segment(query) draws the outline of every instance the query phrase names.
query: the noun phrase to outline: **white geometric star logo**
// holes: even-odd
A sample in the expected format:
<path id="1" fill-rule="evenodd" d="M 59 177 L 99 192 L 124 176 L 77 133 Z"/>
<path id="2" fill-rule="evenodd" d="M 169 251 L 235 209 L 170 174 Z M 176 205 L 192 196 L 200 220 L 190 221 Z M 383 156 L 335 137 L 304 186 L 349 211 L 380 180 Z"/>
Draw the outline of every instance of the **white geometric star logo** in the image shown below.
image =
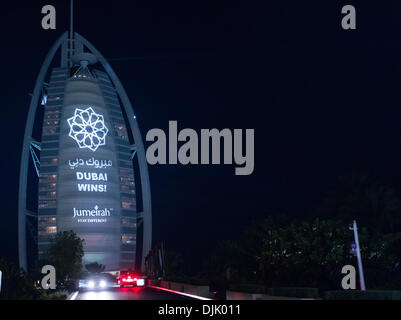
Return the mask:
<path id="1" fill-rule="evenodd" d="M 108 130 L 104 123 L 104 119 L 102 115 L 96 114 L 90 106 L 88 109 L 84 110 L 80 109 L 75 109 L 75 115 L 67 120 L 69 124 L 70 128 L 69 136 L 75 140 L 78 144 L 80 148 L 87 148 L 95 152 L 99 146 L 105 145 L 105 138 L 108 132 Z"/>

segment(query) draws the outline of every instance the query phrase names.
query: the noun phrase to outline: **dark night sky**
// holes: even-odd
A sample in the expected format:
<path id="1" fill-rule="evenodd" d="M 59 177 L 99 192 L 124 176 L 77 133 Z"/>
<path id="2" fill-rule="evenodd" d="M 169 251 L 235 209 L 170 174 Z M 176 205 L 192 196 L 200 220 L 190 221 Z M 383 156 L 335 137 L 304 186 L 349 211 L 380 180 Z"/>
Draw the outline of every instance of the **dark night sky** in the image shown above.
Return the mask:
<path id="1" fill-rule="evenodd" d="M 334 184 L 338 176 L 354 169 L 365 169 L 398 186 L 401 176 L 401 95 L 401 3 L 397 1 L 370 1 L 262 1 L 258 2 L 188 1 L 184 2 L 118 1 L 76 1 L 75 29 L 98 48 L 110 61 L 133 103 L 143 136 L 152 128 L 168 129 L 168 120 L 177 120 L 180 129 L 193 128 L 199 132 L 201 128 L 255 128 L 255 170 L 252 176 L 234 176 L 234 166 L 151 166 L 150 171 L 153 206 L 154 241 L 163 240 L 167 248 L 183 252 L 192 265 L 202 261 L 218 239 L 236 239 L 244 228 L 271 212 L 286 212 L 291 215 L 302 216 L 321 201 L 324 191 Z M 2 137 L 0 235 L 0 257 L 17 260 L 17 200 L 20 153 L 30 97 L 40 66 L 52 44 L 68 27 L 68 1 L 50 1 L 2 4 L 0 25 L 2 68 L 0 133 Z M 41 6 L 52 3 L 57 8 L 57 31 L 41 30 Z M 341 6 L 353 3 L 357 10 L 357 31 L 344 31 L 341 27 Z M 130 60 L 116 60 L 125 57 L 138 57 Z"/>

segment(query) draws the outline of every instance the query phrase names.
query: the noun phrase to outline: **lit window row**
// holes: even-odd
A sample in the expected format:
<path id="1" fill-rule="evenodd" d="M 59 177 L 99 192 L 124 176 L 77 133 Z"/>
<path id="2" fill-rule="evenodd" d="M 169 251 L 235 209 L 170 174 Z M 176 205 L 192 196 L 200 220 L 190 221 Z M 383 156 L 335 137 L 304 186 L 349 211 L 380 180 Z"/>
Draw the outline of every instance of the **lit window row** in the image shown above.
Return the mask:
<path id="1" fill-rule="evenodd" d="M 127 140 L 128 140 L 128 134 L 125 126 L 121 124 L 115 124 L 114 126 L 116 135 L 122 139 Z"/>
<path id="2" fill-rule="evenodd" d="M 60 96 L 56 96 L 52 97 L 48 97 L 47 101 L 57 101 L 61 99 Z"/>
<path id="3" fill-rule="evenodd" d="M 57 174 L 40 174 L 40 183 L 53 182 L 57 180 Z"/>
<path id="4" fill-rule="evenodd" d="M 135 186 L 134 178 L 130 177 L 120 177 L 120 180 L 122 185 L 131 186 Z"/>
<path id="5" fill-rule="evenodd" d="M 130 197 L 122 196 L 121 199 L 123 201 L 131 202 L 135 203 L 136 201 L 135 197 Z"/>
<path id="6" fill-rule="evenodd" d="M 71 78 L 86 78 L 90 79 L 93 78 L 88 75 L 82 74 L 77 74 L 79 75 L 75 75 Z"/>
<path id="7" fill-rule="evenodd" d="M 135 218 L 131 218 L 125 217 L 121 219 L 122 225 L 122 226 L 127 227 L 135 228 L 136 226 L 136 220 Z"/>
<path id="8" fill-rule="evenodd" d="M 38 232 L 39 236 L 48 236 L 57 233 L 56 218 L 57 217 L 39 217 L 38 220 Z"/>
<path id="9" fill-rule="evenodd" d="M 127 209 L 135 209 L 135 204 L 131 202 L 122 201 L 122 208 Z"/>
<path id="10" fill-rule="evenodd" d="M 39 236 L 44 236 L 53 235 L 57 233 L 57 227 L 55 226 L 47 226 L 49 227 L 39 228 L 38 232 Z"/>
<path id="11" fill-rule="evenodd" d="M 136 235 L 132 234 L 123 234 L 121 237 L 121 242 L 124 244 L 132 244 L 136 242 Z"/>
<path id="12" fill-rule="evenodd" d="M 39 219 L 38 220 L 39 224 L 45 224 L 52 225 L 56 225 L 56 217 L 45 217 L 41 216 L 37 218 Z"/>
<path id="13" fill-rule="evenodd" d="M 123 185 L 121 185 L 121 191 L 122 193 L 126 193 L 134 195 L 135 193 L 135 189 L 129 186 Z"/>
<path id="14" fill-rule="evenodd" d="M 47 120 L 45 123 L 45 125 L 52 126 L 58 126 L 60 122 L 59 120 Z"/>
<path id="15" fill-rule="evenodd" d="M 41 165 L 57 165 L 58 163 L 58 158 L 56 157 L 54 158 L 41 158 Z"/>
<path id="16" fill-rule="evenodd" d="M 56 198 L 56 191 L 49 191 L 51 192 L 46 192 L 42 194 L 40 194 L 39 199 L 42 200 L 51 200 Z"/>
<path id="17" fill-rule="evenodd" d="M 56 190 L 57 184 L 55 183 L 42 183 L 44 184 L 40 184 L 39 188 L 39 192 L 45 191 L 49 191 Z"/>
<path id="18" fill-rule="evenodd" d="M 39 200 L 39 205 L 37 206 L 41 209 L 54 208 L 56 208 L 56 201 L 54 200 Z"/>
<path id="19" fill-rule="evenodd" d="M 45 120 L 49 120 L 60 119 L 60 113 L 56 111 L 57 112 L 48 112 L 46 113 L 44 118 Z"/>

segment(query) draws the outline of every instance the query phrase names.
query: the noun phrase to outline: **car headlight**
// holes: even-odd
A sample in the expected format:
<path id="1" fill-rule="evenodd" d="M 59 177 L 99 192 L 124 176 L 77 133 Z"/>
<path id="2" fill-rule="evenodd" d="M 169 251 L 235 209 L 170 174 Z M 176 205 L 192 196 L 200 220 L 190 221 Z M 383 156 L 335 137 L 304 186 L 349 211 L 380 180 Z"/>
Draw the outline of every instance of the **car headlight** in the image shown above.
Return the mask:
<path id="1" fill-rule="evenodd" d="M 107 285 L 106 281 L 102 280 L 101 280 L 99 284 L 100 288 L 106 288 Z"/>
<path id="2" fill-rule="evenodd" d="M 137 279 L 137 286 L 144 286 L 145 282 L 145 280 L 143 279 Z"/>
<path id="3" fill-rule="evenodd" d="M 95 282 L 91 280 L 88 282 L 88 287 L 92 289 L 95 287 Z"/>

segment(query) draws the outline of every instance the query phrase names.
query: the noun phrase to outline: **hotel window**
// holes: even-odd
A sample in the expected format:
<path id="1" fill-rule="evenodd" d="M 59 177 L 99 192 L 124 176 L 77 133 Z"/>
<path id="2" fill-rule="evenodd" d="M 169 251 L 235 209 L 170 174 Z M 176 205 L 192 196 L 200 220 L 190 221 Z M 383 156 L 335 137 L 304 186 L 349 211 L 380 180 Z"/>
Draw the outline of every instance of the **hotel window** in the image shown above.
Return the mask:
<path id="1" fill-rule="evenodd" d="M 123 234 L 121 237 L 121 242 L 124 244 L 132 244 L 136 242 L 136 236 L 132 234 Z"/>
<path id="2" fill-rule="evenodd" d="M 122 204 L 122 208 L 127 209 L 134 209 L 134 204 L 130 202 L 123 201 Z"/>
<path id="3" fill-rule="evenodd" d="M 124 185 L 131 186 L 135 186 L 134 178 L 130 177 L 120 177 L 121 184 Z"/>
<path id="4" fill-rule="evenodd" d="M 51 111 L 47 112 L 45 118 L 46 120 L 50 120 L 59 119 L 60 117 L 60 113 L 58 111 L 54 112 L 55 111 L 51 112 L 49 112 Z"/>
<path id="5" fill-rule="evenodd" d="M 39 208 L 42 209 L 52 208 L 56 208 L 56 201 L 54 200 L 40 200 L 39 203 Z"/>
<path id="6" fill-rule="evenodd" d="M 56 222 L 56 217 L 39 217 L 39 223 L 42 224 L 54 224 L 55 226 Z"/>
<path id="7" fill-rule="evenodd" d="M 44 123 L 46 124 L 44 125 L 53 126 L 59 125 L 59 120 L 48 120 Z"/>
<path id="8" fill-rule="evenodd" d="M 50 227 L 46 227 L 46 233 L 49 234 L 53 234 L 57 233 L 57 227 L 55 226 L 48 226 Z"/>
<path id="9" fill-rule="evenodd" d="M 136 203 L 136 199 L 133 197 L 128 197 L 124 196 L 120 198 L 122 199 L 120 200 L 133 203 Z"/>
<path id="10" fill-rule="evenodd" d="M 115 124 L 114 126 L 117 136 L 125 140 L 128 140 L 128 136 L 127 131 L 125 126 L 121 124 Z"/>
<path id="11" fill-rule="evenodd" d="M 50 226 L 43 228 L 39 228 L 38 234 L 41 236 L 45 236 L 52 235 L 57 233 L 57 227 L 55 226 Z"/>
<path id="12" fill-rule="evenodd" d="M 57 233 L 57 227 L 46 227 L 46 232 L 49 233 Z"/>
<path id="13" fill-rule="evenodd" d="M 130 194 L 134 195 L 135 193 L 135 189 L 132 188 L 132 187 L 124 185 L 121 185 L 121 192 L 124 193 Z"/>
<path id="14" fill-rule="evenodd" d="M 136 201 L 137 200 L 133 198 L 123 197 L 121 199 L 122 203 L 122 207 L 125 209 L 135 209 Z"/>
<path id="15" fill-rule="evenodd" d="M 56 233 L 57 233 L 56 218 L 54 217 L 39 217 L 38 224 L 38 234 L 41 236 L 45 236 L 52 235 Z"/>
<path id="16" fill-rule="evenodd" d="M 57 133 L 57 128 L 53 126 L 49 127 L 43 127 L 43 135 L 45 136 L 49 135 L 53 135 Z"/>
<path id="17" fill-rule="evenodd" d="M 57 185 L 56 183 L 42 183 L 44 184 L 40 184 L 39 189 L 40 192 L 44 191 L 55 190 Z"/>
<path id="18" fill-rule="evenodd" d="M 52 96 L 48 97 L 48 101 L 56 101 L 61 99 L 60 96 L 56 96 L 50 95 Z"/>
<path id="19" fill-rule="evenodd" d="M 55 174 L 41 174 L 40 177 L 40 181 L 41 183 L 52 182 L 57 180 L 57 175 Z"/>
<path id="20" fill-rule="evenodd" d="M 135 228 L 136 226 L 136 219 L 132 218 L 128 218 L 124 217 L 126 218 L 122 218 L 122 225 L 125 227 Z"/>
<path id="21" fill-rule="evenodd" d="M 54 199 L 56 198 L 56 191 L 49 191 L 51 192 L 46 192 L 42 194 L 40 194 L 40 199 L 42 200 L 51 199 L 49 200 Z"/>
<path id="22" fill-rule="evenodd" d="M 41 165 L 57 165 L 58 163 L 58 158 L 56 157 L 54 158 L 45 158 L 41 159 Z"/>

